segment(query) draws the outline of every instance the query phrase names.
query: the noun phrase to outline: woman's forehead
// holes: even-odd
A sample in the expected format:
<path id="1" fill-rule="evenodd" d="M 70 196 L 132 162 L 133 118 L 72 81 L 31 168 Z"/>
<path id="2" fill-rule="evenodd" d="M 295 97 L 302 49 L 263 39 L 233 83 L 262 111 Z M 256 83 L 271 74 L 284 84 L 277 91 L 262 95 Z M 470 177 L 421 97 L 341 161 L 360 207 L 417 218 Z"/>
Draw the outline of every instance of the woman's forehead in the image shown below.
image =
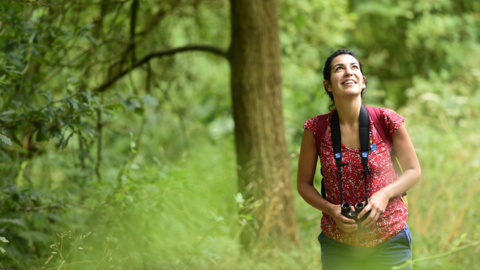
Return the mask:
<path id="1" fill-rule="evenodd" d="M 334 66 L 338 64 L 342 64 L 347 65 L 354 63 L 358 64 L 358 60 L 354 57 L 348 54 L 341 54 L 334 58 L 332 62 L 332 66 Z"/>

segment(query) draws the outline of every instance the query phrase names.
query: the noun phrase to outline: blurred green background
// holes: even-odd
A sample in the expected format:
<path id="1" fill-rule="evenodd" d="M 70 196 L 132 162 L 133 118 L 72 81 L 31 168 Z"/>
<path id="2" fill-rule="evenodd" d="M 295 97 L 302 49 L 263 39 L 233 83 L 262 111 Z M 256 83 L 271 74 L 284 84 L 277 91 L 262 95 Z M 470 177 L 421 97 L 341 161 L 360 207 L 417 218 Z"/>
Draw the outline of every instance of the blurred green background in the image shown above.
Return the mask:
<path id="1" fill-rule="evenodd" d="M 226 0 L 115 0 L 27 1 L 0 1 L 0 140 L 0 227 L 0 269 L 192 269 L 321 269 L 318 239 L 321 212 L 308 206 L 294 190 L 299 242 L 262 245 L 243 253 L 238 240 L 242 224 L 251 222 L 250 217 L 237 215 L 244 199 L 238 195 L 230 86 L 230 69 L 227 60 L 208 53 L 192 51 L 152 60 L 138 68 L 131 70 L 131 65 L 149 53 L 194 44 L 213 45 L 226 51 L 230 44 L 230 3 Z M 422 167 L 422 179 L 409 193 L 409 226 L 413 234 L 414 269 L 480 269 L 479 183 L 480 153 L 480 91 L 480 2 L 467 0 L 348 1 L 344 0 L 278 0 L 278 17 L 281 57 L 283 108 L 294 189 L 297 159 L 304 121 L 316 115 L 328 112 L 328 97 L 324 96 L 322 70 L 326 57 L 341 47 L 354 50 L 362 61 L 368 82 L 365 104 L 390 108 L 403 115 Z M 101 93 L 94 90 L 123 70 L 129 73 Z"/>

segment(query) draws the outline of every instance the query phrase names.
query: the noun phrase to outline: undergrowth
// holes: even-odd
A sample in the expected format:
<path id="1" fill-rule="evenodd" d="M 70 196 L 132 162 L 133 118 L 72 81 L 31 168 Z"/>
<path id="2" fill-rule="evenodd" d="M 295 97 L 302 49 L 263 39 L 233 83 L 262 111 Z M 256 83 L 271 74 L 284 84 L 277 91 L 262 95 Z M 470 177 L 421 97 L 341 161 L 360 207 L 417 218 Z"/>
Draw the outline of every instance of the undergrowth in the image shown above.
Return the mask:
<path id="1" fill-rule="evenodd" d="M 296 194 L 296 202 L 300 241 L 298 245 L 273 243 L 256 248 L 247 253 L 242 252 L 237 238 L 243 222 L 249 221 L 237 215 L 240 201 L 236 189 L 236 177 L 234 167 L 234 152 L 232 140 L 225 140 L 220 144 L 197 144 L 176 163 L 168 165 L 155 157 L 142 156 L 142 159 L 154 161 L 126 172 L 125 187 L 137 189 L 139 193 L 133 194 L 130 202 L 124 199 L 118 208 L 100 208 L 91 220 L 77 227 L 77 231 L 93 231 L 89 241 L 69 259 L 72 263 L 65 263 L 66 269 L 84 269 L 87 261 L 98 262 L 102 260 L 107 237 L 116 248 L 108 255 L 111 265 L 123 265 L 122 269 L 317 269 L 321 267 L 319 245 L 316 238 L 320 232 L 319 223 L 322 214 L 309 206 Z M 476 171 L 465 169 L 465 165 L 474 166 L 471 156 L 478 156 L 478 152 L 466 147 L 471 141 L 459 140 L 458 134 L 452 133 L 447 136 L 434 129 L 411 125 L 409 129 L 422 164 L 423 178 L 409 193 L 409 225 L 413 235 L 413 247 L 414 265 L 416 269 L 471 269 L 479 269 L 478 247 L 479 231 L 475 209 L 469 206 L 477 204 L 476 192 L 478 187 L 478 175 Z M 53 260 L 47 265 L 61 265 L 62 260 Z M 437 145 L 449 146 L 436 153 Z M 296 167 L 296 157 L 292 161 L 293 175 Z M 129 182 L 137 183 L 135 187 L 129 186 Z M 85 263 L 74 265 L 74 261 Z M 474 138 L 475 133 L 467 133 Z"/>

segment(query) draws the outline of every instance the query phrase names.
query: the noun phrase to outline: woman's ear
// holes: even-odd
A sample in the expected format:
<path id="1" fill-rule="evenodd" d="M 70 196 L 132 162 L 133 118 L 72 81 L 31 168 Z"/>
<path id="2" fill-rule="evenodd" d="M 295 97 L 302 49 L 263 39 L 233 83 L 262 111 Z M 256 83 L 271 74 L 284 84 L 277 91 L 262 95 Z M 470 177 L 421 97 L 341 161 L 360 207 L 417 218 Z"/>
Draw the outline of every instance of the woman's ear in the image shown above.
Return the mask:
<path id="1" fill-rule="evenodd" d="M 363 80 L 364 80 L 362 89 L 366 89 L 367 84 L 367 80 L 365 76 L 364 75 Z"/>
<path id="2" fill-rule="evenodd" d="M 330 87 L 329 87 L 330 85 L 329 81 L 325 80 L 323 82 L 324 87 L 326 91 L 331 92 Z"/>

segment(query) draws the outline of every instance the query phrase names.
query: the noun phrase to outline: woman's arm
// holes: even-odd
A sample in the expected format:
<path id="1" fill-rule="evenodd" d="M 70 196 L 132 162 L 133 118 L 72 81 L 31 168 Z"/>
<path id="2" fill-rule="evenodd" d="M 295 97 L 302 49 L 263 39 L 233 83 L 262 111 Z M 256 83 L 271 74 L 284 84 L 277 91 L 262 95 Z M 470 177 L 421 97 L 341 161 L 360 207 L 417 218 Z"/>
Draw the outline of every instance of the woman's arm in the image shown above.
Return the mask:
<path id="1" fill-rule="evenodd" d="M 310 130 L 305 129 L 303 134 L 299 159 L 297 178 L 297 190 L 302 197 L 307 203 L 332 217 L 335 221 L 338 227 L 344 231 L 349 232 L 357 230 L 357 226 L 353 219 L 348 219 L 341 215 L 341 210 L 340 205 L 335 205 L 329 202 L 321 196 L 315 188 L 313 182 L 313 180 L 316 168 L 318 153 L 316 147 L 315 139 L 313 134 Z"/>
<path id="2" fill-rule="evenodd" d="M 373 210 L 369 216 L 362 224 L 366 225 L 367 227 L 375 223 L 380 215 L 384 212 L 389 200 L 396 197 L 405 192 L 415 185 L 419 180 L 421 176 L 421 171 L 418 159 L 414 148 L 404 124 L 402 124 L 394 134 L 393 137 L 393 147 L 397 154 L 397 157 L 403 170 L 402 175 L 397 178 L 394 182 L 372 195 L 366 208 L 359 215 L 360 219 L 364 213 Z"/>
<path id="3" fill-rule="evenodd" d="M 400 195 L 407 191 L 411 188 L 420 180 L 421 174 L 421 170 L 419 162 L 415 152 L 414 148 L 404 124 L 402 124 L 397 131 L 393 134 L 393 147 L 396 152 L 398 160 L 403 170 L 402 175 L 395 181 L 390 185 L 384 188 L 385 192 L 388 196 L 391 199 Z"/>

